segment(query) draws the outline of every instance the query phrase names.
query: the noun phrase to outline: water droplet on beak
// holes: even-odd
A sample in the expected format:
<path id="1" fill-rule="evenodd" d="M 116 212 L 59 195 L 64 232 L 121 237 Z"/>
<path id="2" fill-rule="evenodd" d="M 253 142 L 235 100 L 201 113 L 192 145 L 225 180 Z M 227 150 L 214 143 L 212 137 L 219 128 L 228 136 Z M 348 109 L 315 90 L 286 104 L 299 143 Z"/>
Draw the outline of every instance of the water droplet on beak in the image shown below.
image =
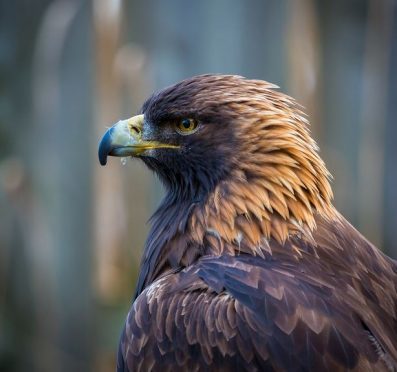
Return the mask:
<path id="1" fill-rule="evenodd" d="M 127 161 L 127 157 L 121 157 L 120 161 L 123 166 L 126 165 Z"/>

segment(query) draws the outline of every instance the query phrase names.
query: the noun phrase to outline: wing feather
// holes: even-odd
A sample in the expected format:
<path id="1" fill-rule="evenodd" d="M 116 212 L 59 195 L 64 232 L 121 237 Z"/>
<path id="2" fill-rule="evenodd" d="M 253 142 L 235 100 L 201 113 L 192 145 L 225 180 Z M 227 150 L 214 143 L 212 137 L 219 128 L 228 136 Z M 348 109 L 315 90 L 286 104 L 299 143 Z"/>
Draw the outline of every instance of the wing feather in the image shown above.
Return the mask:
<path id="1" fill-rule="evenodd" d="M 343 303 L 335 278 L 324 276 L 318 281 L 314 271 L 322 269 L 307 265 L 304 273 L 287 269 L 285 263 L 248 256 L 205 257 L 194 265 L 177 274 L 172 274 L 172 278 L 165 276 L 154 283 L 139 296 L 129 314 L 121 344 L 123 361 L 130 371 L 151 369 L 156 370 L 205 370 L 209 368 L 224 370 L 317 370 L 353 370 L 363 366 L 376 366 L 377 370 L 388 370 L 377 355 L 359 316 L 350 305 L 349 301 Z"/>
<path id="2" fill-rule="evenodd" d="M 396 274 L 395 263 L 389 261 L 345 225 L 343 235 L 340 226 L 323 226 L 319 223 L 315 240 L 323 245 L 312 246 L 297 239 L 288 241 L 282 245 L 276 241 L 269 242 L 272 254 L 265 258 L 243 254 L 239 256 L 208 256 L 200 258 L 196 263 L 178 272 L 170 272 L 148 286 L 135 301 L 128 316 L 121 339 L 118 367 L 119 371 L 180 371 L 221 370 L 276 371 L 280 370 L 297 371 L 395 370 L 397 365 Z M 360 255 L 353 251 L 349 255 L 346 250 L 360 247 Z M 291 253 L 300 250 L 299 259 Z M 342 249 L 342 254 L 335 254 Z"/>

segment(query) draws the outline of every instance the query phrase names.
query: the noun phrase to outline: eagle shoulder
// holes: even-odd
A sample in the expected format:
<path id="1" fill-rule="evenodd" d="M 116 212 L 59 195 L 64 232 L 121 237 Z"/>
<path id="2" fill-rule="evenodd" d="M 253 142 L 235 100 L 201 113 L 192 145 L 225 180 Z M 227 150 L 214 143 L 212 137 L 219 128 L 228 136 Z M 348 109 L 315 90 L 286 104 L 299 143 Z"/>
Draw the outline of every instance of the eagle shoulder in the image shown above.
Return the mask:
<path id="1" fill-rule="evenodd" d="M 395 365 L 392 358 L 384 352 L 381 345 L 366 325 L 353 300 L 345 300 L 346 289 L 333 274 L 326 271 L 326 267 L 317 262 L 303 260 L 298 264 L 292 260 L 265 259 L 248 255 L 234 256 L 203 257 L 193 265 L 177 273 L 171 273 L 160 278 L 147 287 L 135 301 L 128 315 L 120 346 L 121 364 L 125 371 L 156 370 L 261 370 L 307 370 L 388 370 Z"/>

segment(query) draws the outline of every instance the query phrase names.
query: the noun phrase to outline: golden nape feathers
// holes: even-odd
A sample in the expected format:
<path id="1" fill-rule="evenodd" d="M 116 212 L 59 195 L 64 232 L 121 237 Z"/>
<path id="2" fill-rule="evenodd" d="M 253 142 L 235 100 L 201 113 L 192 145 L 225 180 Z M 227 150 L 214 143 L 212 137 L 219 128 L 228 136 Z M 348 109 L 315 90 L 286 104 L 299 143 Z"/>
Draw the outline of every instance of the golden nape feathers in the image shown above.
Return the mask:
<path id="1" fill-rule="evenodd" d="M 121 121 L 107 131 L 100 144 L 99 157 L 103 165 L 108 155 L 140 157 L 160 178 L 166 187 L 166 196 L 151 220 L 152 227 L 145 247 L 133 306 L 130 311 L 120 342 L 118 365 L 119 371 L 152 370 L 309 370 L 395 370 L 397 366 L 397 328 L 396 263 L 373 246 L 342 217 L 331 204 L 332 196 L 328 172 L 309 133 L 307 120 L 293 99 L 275 90 L 275 86 L 262 81 L 222 75 L 202 75 L 185 80 L 156 93 L 146 101 L 139 116 Z"/>
<path id="2" fill-rule="evenodd" d="M 259 242 L 261 238 L 273 238 L 282 243 L 292 234 L 298 233 L 309 239 L 315 224 L 315 215 L 319 214 L 326 218 L 335 217 L 335 212 L 331 203 L 332 191 L 328 180 L 330 176 L 322 160 L 317 153 L 317 145 L 309 134 L 307 121 L 293 99 L 274 90 L 274 86 L 261 81 L 244 80 L 239 82 L 235 93 L 225 91 L 226 99 L 220 98 L 224 110 L 232 110 L 237 113 L 239 122 L 234 132 L 239 142 L 239 151 L 232 155 L 231 161 L 236 162 L 229 177 L 218 182 L 214 190 L 207 195 L 208 200 L 202 212 L 196 214 L 202 218 L 199 225 L 193 217 L 191 231 L 204 230 L 209 226 L 217 231 L 223 242 L 229 244 L 236 240 L 238 234 L 252 241 L 249 249 L 260 248 Z M 244 98 L 250 90 L 254 93 L 249 99 Z"/>

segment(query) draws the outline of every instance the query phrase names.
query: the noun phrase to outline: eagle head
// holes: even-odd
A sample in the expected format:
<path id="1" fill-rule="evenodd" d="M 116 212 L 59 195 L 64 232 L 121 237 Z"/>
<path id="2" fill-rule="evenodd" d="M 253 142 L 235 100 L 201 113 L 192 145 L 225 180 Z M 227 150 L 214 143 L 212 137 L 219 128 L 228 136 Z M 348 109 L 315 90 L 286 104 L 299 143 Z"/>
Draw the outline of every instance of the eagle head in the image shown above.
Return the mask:
<path id="1" fill-rule="evenodd" d="M 233 228 L 237 217 L 242 215 L 258 221 L 263 235 L 271 235 L 271 220 L 277 219 L 289 225 L 314 227 L 313 213 L 326 211 L 330 204 L 332 193 L 328 180 L 329 174 L 317 151 L 317 146 L 310 136 L 306 119 L 293 99 L 275 90 L 276 86 L 260 80 L 250 80 L 239 76 L 221 75 L 201 75 L 184 80 L 151 96 L 143 105 L 140 114 L 129 119 L 120 121 L 106 132 L 99 146 L 99 160 L 102 165 L 106 164 L 107 156 L 131 156 L 140 158 L 157 173 L 171 194 L 177 199 L 206 204 L 206 211 L 212 208 L 214 216 L 222 209 L 224 215 L 219 216 Z M 290 227 L 280 229 L 278 234 L 282 241 L 290 232 Z"/>

